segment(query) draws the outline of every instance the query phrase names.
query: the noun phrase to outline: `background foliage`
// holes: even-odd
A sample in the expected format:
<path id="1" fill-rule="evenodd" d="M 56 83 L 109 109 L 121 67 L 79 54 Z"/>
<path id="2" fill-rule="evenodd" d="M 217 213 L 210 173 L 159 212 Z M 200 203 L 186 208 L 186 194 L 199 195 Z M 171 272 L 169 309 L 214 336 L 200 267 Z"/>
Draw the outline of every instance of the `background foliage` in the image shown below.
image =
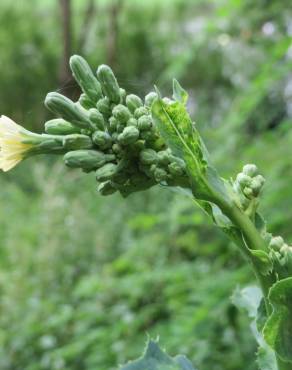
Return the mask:
<path id="1" fill-rule="evenodd" d="M 159 188 L 132 196 L 125 201 L 118 196 L 103 198 L 96 195 L 94 176 L 66 169 L 60 159 L 39 157 L 28 161 L 10 173 L 0 176 L 0 368 L 4 370 L 109 370 L 140 354 L 148 334 L 155 338 L 158 334 L 170 354 L 184 353 L 202 370 L 254 370 L 255 344 L 249 332 L 247 318 L 231 304 L 230 296 L 236 287 L 255 282 L 251 272 L 231 244 L 186 197 Z M 90 61 L 93 68 L 104 62 L 112 64 L 123 87 L 142 96 L 156 84 L 169 95 L 171 78 L 175 76 L 190 93 L 190 110 L 208 144 L 215 162 L 225 176 L 234 176 L 245 162 L 255 162 L 268 180 L 261 208 L 269 221 L 269 230 L 291 239 L 292 200 L 291 195 L 292 167 L 292 82 L 291 75 L 292 53 L 292 15 L 288 0 L 260 1 L 189 0 L 157 1 L 72 1 L 71 10 L 70 53 L 81 53 Z M 0 111 L 28 127 L 38 131 L 49 116 L 43 107 L 42 101 L 49 90 L 58 90 L 73 96 L 77 88 L 62 69 L 66 56 L 64 50 L 67 42 L 61 32 L 66 21 L 61 11 L 66 1 L 14 1 L 2 0 L 0 6 Z"/>

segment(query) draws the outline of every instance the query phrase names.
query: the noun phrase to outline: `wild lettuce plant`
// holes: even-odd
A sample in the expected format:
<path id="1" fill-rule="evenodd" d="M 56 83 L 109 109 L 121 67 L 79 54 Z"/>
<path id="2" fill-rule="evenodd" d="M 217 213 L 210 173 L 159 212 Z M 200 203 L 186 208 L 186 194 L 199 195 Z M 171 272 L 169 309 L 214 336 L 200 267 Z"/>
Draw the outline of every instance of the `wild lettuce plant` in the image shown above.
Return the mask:
<path id="1" fill-rule="evenodd" d="M 266 224 L 258 209 L 265 180 L 255 164 L 246 164 L 234 179 L 223 179 L 212 164 L 210 156 L 194 122 L 190 118 L 186 108 L 188 93 L 174 79 L 172 99 L 162 97 L 158 90 L 151 92 L 143 99 L 120 88 L 112 70 L 106 64 L 98 67 L 96 77 L 83 57 L 74 55 L 69 62 L 74 77 L 82 90 L 79 100 L 75 102 L 56 92 L 48 93 L 44 105 L 58 117 L 45 123 L 45 133 L 37 134 L 30 132 L 3 115 L 0 120 L 0 168 L 7 172 L 23 159 L 40 154 L 61 154 L 67 167 L 82 169 L 85 173 L 95 171 L 99 194 L 108 195 L 118 192 L 124 197 L 159 184 L 167 188 L 174 188 L 189 196 L 235 244 L 245 259 L 252 267 L 260 289 L 260 295 L 246 289 L 234 295 L 234 302 L 247 308 L 253 321 L 253 332 L 259 345 L 257 363 L 260 370 L 288 370 L 292 368 L 292 248 L 279 236 L 273 236 L 267 230 Z M 171 358 L 159 349 L 157 342 L 149 341 L 143 357 L 124 366 L 122 370 L 191 370 L 195 368 L 182 356 Z"/>

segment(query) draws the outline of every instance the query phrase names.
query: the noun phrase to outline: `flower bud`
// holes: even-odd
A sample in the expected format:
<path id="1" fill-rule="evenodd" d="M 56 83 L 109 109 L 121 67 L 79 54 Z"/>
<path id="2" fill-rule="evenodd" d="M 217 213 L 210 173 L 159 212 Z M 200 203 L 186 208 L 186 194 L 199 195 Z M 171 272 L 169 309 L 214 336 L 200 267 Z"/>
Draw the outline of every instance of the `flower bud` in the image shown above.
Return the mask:
<path id="1" fill-rule="evenodd" d="M 151 92 L 145 96 L 145 105 L 150 108 L 152 104 L 158 97 L 157 93 L 153 92 Z"/>
<path id="2" fill-rule="evenodd" d="M 96 179 L 101 182 L 109 180 L 111 180 L 117 172 L 118 168 L 119 167 L 115 164 L 112 163 L 108 163 L 104 165 L 96 171 Z"/>
<path id="3" fill-rule="evenodd" d="M 61 116 L 64 119 L 81 128 L 86 128 L 90 127 L 90 122 L 88 116 L 75 104 L 71 100 L 64 96 L 56 92 L 52 92 L 47 94 L 45 101 L 45 104 L 49 110 L 56 114 Z"/>
<path id="4" fill-rule="evenodd" d="M 61 118 L 56 118 L 58 119 L 53 119 L 45 123 L 45 132 L 49 134 L 56 135 L 64 135 L 81 132 L 80 131 L 80 129 L 73 125 L 69 122 Z"/>
<path id="5" fill-rule="evenodd" d="M 171 175 L 173 175 L 173 177 L 177 177 L 181 176 L 185 174 L 185 171 L 184 166 L 179 165 L 177 162 L 173 162 L 168 165 L 168 169 Z"/>
<path id="6" fill-rule="evenodd" d="M 92 139 L 95 144 L 101 149 L 104 150 L 110 148 L 112 145 L 112 141 L 111 136 L 107 133 L 103 131 L 95 131 L 92 136 Z"/>
<path id="7" fill-rule="evenodd" d="M 109 131 L 112 133 L 116 131 L 117 130 L 118 122 L 115 117 L 113 117 L 113 116 L 109 118 Z"/>
<path id="8" fill-rule="evenodd" d="M 140 107 L 136 109 L 134 113 L 134 117 L 137 119 L 139 119 L 141 116 L 149 114 L 149 112 L 146 107 Z"/>
<path id="9" fill-rule="evenodd" d="M 109 161 L 116 160 L 114 155 L 105 154 L 99 151 L 93 150 L 75 150 L 69 152 L 65 154 L 64 159 L 65 163 L 68 167 L 75 168 L 82 168 L 87 170 L 91 170 L 99 168 Z"/>
<path id="10" fill-rule="evenodd" d="M 250 187 L 252 188 L 254 195 L 254 196 L 258 196 L 265 182 L 265 180 L 263 176 L 262 175 L 258 175 L 254 177 L 253 176 L 252 181 Z"/>
<path id="11" fill-rule="evenodd" d="M 118 137 L 118 142 L 123 145 L 128 145 L 132 144 L 138 139 L 139 135 L 139 131 L 136 127 L 128 126 L 126 127 L 125 127 L 123 131 Z"/>
<path id="12" fill-rule="evenodd" d="M 109 98 L 108 97 L 104 97 L 97 102 L 96 106 L 99 112 L 103 114 L 103 115 L 107 117 L 111 115 L 111 111 Z"/>
<path id="13" fill-rule="evenodd" d="M 98 109 L 93 108 L 89 110 L 89 118 L 92 125 L 94 127 L 100 130 L 103 130 L 105 126 L 105 123 L 103 115 L 98 111 Z"/>
<path id="14" fill-rule="evenodd" d="M 89 98 L 86 94 L 82 93 L 80 96 L 78 101 L 83 108 L 87 109 L 94 108 L 96 104 L 96 103 L 89 99 Z"/>
<path id="15" fill-rule="evenodd" d="M 171 159 L 169 151 L 165 150 L 163 151 L 161 151 L 157 152 L 158 162 L 159 164 L 164 165 L 168 165 L 171 161 Z"/>
<path id="16" fill-rule="evenodd" d="M 113 116 L 120 122 L 118 123 L 126 124 L 129 119 L 131 118 L 131 114 L 128 108 L 121 104 L 117 104 L 119 105 L 115 106 L 112 112 Z"/>
<path id="17" fill-rule="evenodd" d="M 107 181 L 100 183 L 98 186 L 98 191 L 101 195 L 105 196 L 110 195 L 116 192 L 116 190 L 111 181 Z"/>
<path id="18" fill-rule="evenodd" d="M 138 121 L 133 117 L 131 117 L 127 122 L 127 126 L 131 126 L 138 127 Z"/>
<path id="19" fill-rule="evenodd" d="M 140 153 L 140 159 L 141 163 L 145 165 L 149 165 L 156 164 L 158 159 L 157 154 L 153 149 L 143 149 Z"/>
<path id="20" fill-rule="evenodd" d="M 252 164 L 248 164 L 243 167 L 243 172 L 244 174 L 249 176 L 252 177 L 256 176 L 258 173 L 258 169 L 256 165 Z"/>
<path id="21" fill-rule="evenodd" d="M 143 106 L 143 103 L 141 99 L 137 95 L 131 94 L 126 97 L 126 104 L 131 113 L 134 113 L 136 109 Z"/>
<path id="22" fill-rule="evenodd" d="M 67 135 L 62 138 L 62 142 L 65 149 L 70 150 L 85 149 L 89 149 L 93 146 L 91 138 L 86 135 L 78 134 L 70 134 L 72 135 Z"/>
<path id="23" fill-rule="evenodd" d="M 236 178 L 236 181 L 239 185 L 241 189 L 244 189 L 245 187 L 250 185 L 251 183 L 251 179 L 252 181 L 251 177 L 243 173 L 239 173 Z"/>
<path id="24" fill-rule="evenodd" d="M 102 93 L 101 86 L 97 79 L 95 77 L 91 69 L 85 59 L 77 55 L 73 55 L 70 59 L 70 66 L 73 73 L 74 78 L 81 88 L 84 93 L 94 102 L 96 102 L 102 97 Z"/>
<path id="25" fill-rule="evenodd" d="M 113 72 L 109 66 L 105 65 L 101 65 L 98 67 L 97 74 L 98 80 L 100 81 L 102 88 L 104 94 L 108 97 L 110 101 L 118 104 L 119 103 L 121 98 L 120 93 L 120 89 L 117 81 L 115 77 Z"/>
<path id="26" fill-rule="evenodd" d="M 144 115 L 140 117 L 139 116 L 138 122 L 138 126 L 139 130 L 143 131 L 148 130 L 151 128 L 152 124 L 152 120 L 150 116 L 148 115 Z"/>
<path id="27" fill-rule="evenodd" d="M 166 171 L 163 169 L 159 167 L 156 167 L 154 171 L 154 177 L 157 182 L 161 182 L 166 180 L 168 176 Z"/>
<path id="28" fill-rule="evenodd" d="M 280 250 L 280 248 L 284 245 L 284 241 L 282 237 L 280 236 L 275 236 L 277 237 L 272 237 L 271 241 L 270 239 L 269 247 L 275 250 L 275 251 Z"/>
<path id="29" fill-rule="evenodd" d="M 119 89 L 120 93 L 120 101 L 121 103 L 125 103 L 126 98 L 127 94 L 126 96 L 126 90 L 122 88 Z"/>

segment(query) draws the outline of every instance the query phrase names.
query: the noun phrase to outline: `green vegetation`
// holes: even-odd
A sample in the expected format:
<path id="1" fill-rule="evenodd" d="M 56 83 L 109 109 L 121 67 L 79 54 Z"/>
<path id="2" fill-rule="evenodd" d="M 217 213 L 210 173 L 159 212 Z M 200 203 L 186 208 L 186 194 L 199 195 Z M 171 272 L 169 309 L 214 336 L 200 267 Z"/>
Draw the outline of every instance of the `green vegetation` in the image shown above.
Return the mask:
<path id="1" fill-rule="evenodd" d="M 0 231 L 2 238 L 0 269 L 0 364 L 3 369 L 108 369 L 138 356 L 148 333 L 154 338 L 158 335 L 170 354 L 184 353 L 199 369 L 255 369 L 254 356 L 256 345 L 248 329 L 247 320 L 228 298 L 236 287 L 254 283 L 250 268 L 245 267 L 241 256 L 220 232 L 214 231 L 207 217 L 194 207 L 190 199 L 161 188 L 131 195 L 126 201 L 115 194 L 105 199 L 97 195 L 92 176 L 75 171 L 64 170 L 61 161 L 39 157 L 36 164 L 32 159 L 1 179 Z M 221 174 L 237 173 L 247 162 L 255 162 L 262 171 L 268 183 L 261 205 L 262 212 L 269 216 L 269 231 L 289 238 L 291 213 L 291 117 L 289 113 L 289 70 L 291 63 L 287 26 L 288 2 L 274 2 L 270 6 L 251 2 L 234 1 L 225 3 L 176 1 L 166 7 L 164 2 L 143 6 L 126 0 L 118 16 L 119 30 L 116 45 L 115 68 L 122 86 L 142 97 L 156 80 L 164 92 L 170 92 L 170 86 L 164 84 L 175 75 L 190 92 L 190 109 L 212 152 L 212 158 Z M 38 113 L 38 98 L 30 104 L 23 78 L 36 86 L 28 91 L 35 99 L 40 91 L 55 90 L 57 85 L 56 73 L 44 68 L 42 79 L 33 78 L 36 68 L 21 75 L 12 58 L 9 67 L 4 63 L 0 78 L 0 86 L 7 86 L 1 101 L 1 112 L 30 128 L 42 127 L 45 115 L 43 111 L 33 118 L 27 116 L 28 109 Z M 105 48 L 96 49 L 96 43 L 106 32 L 106 16 L 95 20 L 87 52 L 88 59 L 106 61 Z M 259 192 L 260 180 L 244 168 L 243 174 L 250 178 L 237 177 L 236 181 L 248 199 Z M 43 3 L 28 12 L 29 18 L 15 23 L 15 29 L 27 21 L 26 32 L 15 31 L 16 36 L 32 40 L 38 29 L 30 28 L 29 19 L 47 5 Z M 43 57 L 49 52 L 57 65 L 58 47 L 49 48 L 48 30 L 44 28 L 41 33 L 45 41 Z M 271 296 L 271 303 L 282 312 L 282 322 L 290 321 L 275 290 Z M 7 58 L 18 50 L 11 38 L 7 48 Z M 100 3 L 99 11 L 110 17 L 110 6 Z M 233 299 L 241 307 L 246 307 L 237 289 Z M 9 28 L 1 30 L 3 40 L 10 40 Z M 13 8 L 6 13 L 15 17 L 23 15 Z M 132 99 L 128 104 L 129 111 L 139 101 Z M 99 135 L 95 139 L 106 143 L 107 139 Z M 274 337 L 269 337 L 269 343 L 280 342 Z M 173 42 L 173 31 L 178 36 L 178 43 Z M 142 158 L 147 161 L 152 156 L 147 153 Z M 22 56 L 17 61 L 28 61 Z M 199 33 L 191 27 L 200 27 Z M 16 103 L 17 95 L 22 104 Z"/>

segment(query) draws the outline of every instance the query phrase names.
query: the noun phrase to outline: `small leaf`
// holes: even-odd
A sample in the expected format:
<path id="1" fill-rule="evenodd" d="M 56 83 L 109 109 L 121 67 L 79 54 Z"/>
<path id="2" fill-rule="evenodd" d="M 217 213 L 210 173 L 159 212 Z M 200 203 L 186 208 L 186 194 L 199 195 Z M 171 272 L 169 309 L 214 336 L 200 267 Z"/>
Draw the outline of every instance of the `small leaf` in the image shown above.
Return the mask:
<path id="1" fill-rule="evenodd" d="M 258 267 L 260 271 L 263 275 L 267 275 L 272 271 L 273 267 L 273 263 L 268 254 L 265 252 L 261 250 L 251 250 L 250 248 L 250 252 L 253 257 L 253 259 L 255 263 Z"/>
<path id="2" fill-rule="evenodd" d="M 210 163 L 208 158 L 207 151 L 202 141 L 198 132 L 195 128 L 188 114 L 184 104 L 179 101 L 169 104 L 164 103 L 161 99 L 157 99 L 152 106 L 152 117 L 162 137 L 174 154 L 185 161 L 186 165 L 186 169 L 190 179 L 193 194 L 200 200 L 215 201 L 219 198 L 223 198 L 228 202 L 230 201 L 224 183 Z"/>
<path id="3" fill-rule="evenodd" d="M 186 105 L 188 98 L 188 93 L 184 90 L 176 79 L 173 79 L 173 98 L 177 101 L 185 105 Z"/>
<path id="4" fill-rule="evenodd" d="M 277 353 L 282 360 L 292 363 L 292 277 L 283 279 L 275 283 L 270 290 L 269 296 L 269 300 L 273 308 L 273 312 L 268 318 L 263 331 L 264 337 L 266 341 Z"/>
<path id="5" fill-rule="evenodd" d="M 143 356 L 139 359 L 131 362 L 119 369 L 122 370 L 196 370 L 189 361 L 185 357 L 180 355 L 173 358 L 168 355 L 163 351 L 159 347 L 157 342 L 150 339 L 147 344 L 145 352 Z"/>

